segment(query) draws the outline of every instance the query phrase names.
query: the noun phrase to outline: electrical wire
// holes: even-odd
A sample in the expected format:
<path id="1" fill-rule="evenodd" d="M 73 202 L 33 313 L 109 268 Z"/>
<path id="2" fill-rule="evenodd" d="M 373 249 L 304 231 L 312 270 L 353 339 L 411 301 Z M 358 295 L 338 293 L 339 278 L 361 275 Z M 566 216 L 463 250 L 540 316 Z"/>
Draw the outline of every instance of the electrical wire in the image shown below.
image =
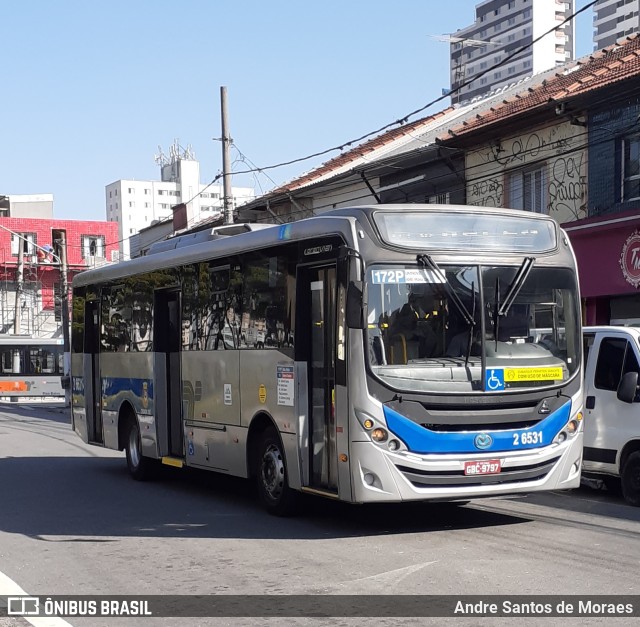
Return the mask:
<path id="1" fill-rule="evenodd" d="M 406 124 L 411 118 L 423 112 L 435 104 L 457 93 L 472 82 L 493 71 L 503 66 L 514 58 L 528 49 L 545 37 L 558 30 L 582 13 L 596 4 L 599 0 L 593 0 L 577 11 L 576 11 L 561 22 L 547 31 L 491 66 L 458 85 L 455 89 L 432 100 L 426 104 L 396 120 L 365 134 L 336 146 L 298 158 L 271 165 L 259 167 L 255 166 L 249 169 L 233 172 L 234 175 L 259 173 L 266 175 L 265 171 L 283 167 L 308 160 L 350 147 L 393 127 Z M 219 173 L 201 190 L 183 204 L 188 204 L 222 178 L 223 174 Z M 122 243 L 131 237 L 124 237 L 108 244 L 113 245 Z M 161 242 L 164 237 L 157 240 Z M 299 212 L 290 213 L 294 215 Z"/>

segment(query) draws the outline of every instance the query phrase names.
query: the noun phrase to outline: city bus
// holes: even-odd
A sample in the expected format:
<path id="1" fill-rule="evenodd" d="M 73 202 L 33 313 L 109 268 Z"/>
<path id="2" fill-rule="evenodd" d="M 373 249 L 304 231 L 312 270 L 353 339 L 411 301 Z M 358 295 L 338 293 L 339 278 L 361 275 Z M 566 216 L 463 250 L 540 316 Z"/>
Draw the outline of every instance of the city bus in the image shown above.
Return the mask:
<path id="1" fill-rule="evenodd" d="M 65 393 L 62 385 L 63 373 L 64 346 L 62 338 L 41 338 L 29 336 L 11 335 L 0 335 L 0 398 L 16 399 L 20 397 L 53 397 L 64 398 Z"/>
<path id="2" fill-rule="evenodd" d="M 340 208 L 312 218 L 279 225 L 234 225 L 175 237 L 152 248 L 147 256 L 83 272 L 73 279 L 72 370 L 72 427 L 86 443 L 125 451 L 129 471 L 136 480 L 150 477 L 159 464 L 206 469 L 255 480 L 259 497 L 270 513 L 289 514 L 303 492 L 354 503 L 436 500 L 464 501 L 471 498 L 578 487 L 582 453 L 581 317 L 576 262 L 567 236 L 550 217 L 523 211 L 459 206 L 410 204 Z"/>

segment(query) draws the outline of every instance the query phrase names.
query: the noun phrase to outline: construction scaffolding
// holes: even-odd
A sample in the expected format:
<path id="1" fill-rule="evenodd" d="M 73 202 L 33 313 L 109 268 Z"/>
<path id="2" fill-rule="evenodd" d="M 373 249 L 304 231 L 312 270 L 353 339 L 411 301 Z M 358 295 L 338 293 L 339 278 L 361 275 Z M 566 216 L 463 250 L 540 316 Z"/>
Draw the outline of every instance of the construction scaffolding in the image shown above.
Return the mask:
<path id="1" fill-rule="evenodd" d="M 17 264 L 14 259 L 6 260 L 6 251 L 3 251 L 0 269 L 0 334 L 15 333 L 16 329 L 19 335 L 26 335 L 43 338 L 62 337 L 62 325 L 60 311 L 60 294 L 43 294 L 43 277 L 45 272 L 58 272 L 48 264 L 38 264 L 37 259 L 25 256 L 22 283 L 19 295 L 19 301 L 16 308 L 17 280 L 16 282 Z M 20 319 L 17 328 L 15 323 L 16 313 Z"/>

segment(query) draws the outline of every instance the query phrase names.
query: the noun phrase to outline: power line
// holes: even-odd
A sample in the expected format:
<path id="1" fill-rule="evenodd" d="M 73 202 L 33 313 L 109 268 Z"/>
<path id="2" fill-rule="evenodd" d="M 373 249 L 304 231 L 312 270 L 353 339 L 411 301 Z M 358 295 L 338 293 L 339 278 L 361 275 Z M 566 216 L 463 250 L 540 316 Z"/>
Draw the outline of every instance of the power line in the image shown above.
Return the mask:
<path id="1" fill-rule="evenodd" d="M 577 11 L 576 11 L 561 22 L 536 38 L 516 50 L 498 62 L 458 85 L 455 89 L 432 100 L 426 104 L 402 117 L 375 130 L 336 146 L 298 158 L 271 165 L 260 167 L 255 166 L 249 169 L 233 172 L 234 175 L 260 173 L 268 176 L 265 171 L 279 168 L 308 160 L 350 147 L 393 127 L 405 124 L 413 117 L 423 112 L 435 104 L 457 93 L 472 82 L 504 65 L 550 34 L 560 29 L 579 15 L 596 4 L 599 0 L 593 0 Z M 187 205 L 212 185 L 222 178 L 222 172 L 213 178 L 205 187 L 183 204 Z M 119 244 L 130 238 L 125 237 L 109 244 Z M 271 181 L 275 183 L 272 178 L 268 177 Z M 162 241 L 163 237 L 156 241 Z M 291 214 L 301 213 L 298 211 Z"/>
<path id="2" fill-rule="evenodd" d="M 555 26 L 507 56 L 503 59 L 467 80 L 451 91 L 436 98 L 419 108 L 394 121 L 366 134 L 333 147 L 302 157 L 272 165 L 237 172 L 233 174 L 249 174 L 256 171 L 270 170 L 290 165 L 328 154 L 332 152 L 343 150 L 368 138 L 377 135 L 390 128 L 407 123 L 409 119 L 456 93 L 474 81 L 504 65 L 520 54 L 528 49 L 548 35 L 560 29 L 566 24 L 574 19 L 583 12 L 596 4 L 599 0 L 593 0 Z"/>

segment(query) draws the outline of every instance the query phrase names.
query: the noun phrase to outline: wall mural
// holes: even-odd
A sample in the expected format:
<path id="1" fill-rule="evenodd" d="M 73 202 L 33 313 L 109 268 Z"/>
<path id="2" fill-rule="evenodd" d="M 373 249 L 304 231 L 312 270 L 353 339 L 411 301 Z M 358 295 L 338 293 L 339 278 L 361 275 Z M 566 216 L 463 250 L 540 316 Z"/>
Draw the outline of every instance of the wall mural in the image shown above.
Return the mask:
<path id="1" fill-rule="evenodd" d="M 586 217 L 587 197 L 586 128 L 565 123 L 540 129 L 518 136 L 495 141 L 467 154 L 466 160 L 467 182 L 467 204 L 477 206 L 504 207 L 510 205 L 508 185 L 509 180 L 523 170 L 542 169 L 543 204 L 547 213 L 562 223 Z"/>

